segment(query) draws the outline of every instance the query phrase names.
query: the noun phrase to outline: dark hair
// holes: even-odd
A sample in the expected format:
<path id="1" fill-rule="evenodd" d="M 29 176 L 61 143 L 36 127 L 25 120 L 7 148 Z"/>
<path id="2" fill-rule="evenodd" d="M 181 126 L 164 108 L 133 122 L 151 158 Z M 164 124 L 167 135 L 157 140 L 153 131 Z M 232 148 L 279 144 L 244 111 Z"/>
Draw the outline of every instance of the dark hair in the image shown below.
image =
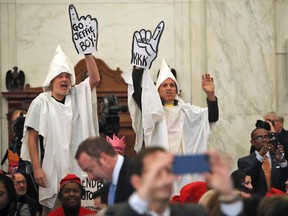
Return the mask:
<path id="1" fill-rule="evenodd" d="M 101 153 L 105 153 L 108 155 L 112 156 L 116 156 L 117 154 L 111 144 L 102 137 L 89 137 L 80 144 L 77 150 L 75 155 L 75 159 L 79 159 L 80 155 L 83 153 L 85 153 L 91 157 L 98 159 L 99 158 Z"/>
<path id="2" fill-rule="evenodd" d="M 233 171 L 230 176 L 233 184 L 236 189 L 242 186 L 243 186 L 244 181 L 245 183 L 245 177 L 249 174 L 246 171 L 242 170 L 238 170 L 240 169 Z"/>
<path id="3" fill-rule="evenodd" d="M 13 181 L 7 176 L 4 174 L 0 174 L 0 181 L 4 186 L 7 192 L 9 201 L 8 202 L 8 209 L 6 206 L 7 210 L 6 215 L 14 215 L 17 209 L 17 197 L 16 190 L 15 190 Z"/>
<path id="4" fill-rule="evenodd" d="M 284 195 L 273 195 L 275 196 L 268 197 L 264 197 L 261 201 L 258 207 L 257 215 L 266 216 L 286 216 L 288 211 L 288 197 Z"/>
<path id="5" fill-rule="evenodd" d="M 141 150 L 133 159 L 131 167 L 131 175 L 135 174 L 136 175 L 141 176 L 143 171 L 143 161 L 146 156 L 154 153 L 159 151 L 162 152 L 166 152 L 166 150 L 161 147 L 156 147 L 156 146 L 154 147 L 147 147 Z"/>
<path id="6" fill-rule="evenodd" d="M 267 121 L 257 120 L 255 124 L 255 127 L 258 128 L 262 128 L 267 130 L 271 130 L 271 126 L 270 125 Z M 274 125 L 274 124 L 272 121 L 271 123 Z"/>
<path id="7" fill-rule="evenodd" d="M 250 176 L 249 173 L 243 170 L 238 169 L 238 170 L 233 171 L 230 176 L 233 184 L 234 188 L 240 191 L 242 191 L 246 193 L 252 194 L 253 192 L 253 190 L 246 187 L 245 184 L 245 178 L 246 176 Z"/>

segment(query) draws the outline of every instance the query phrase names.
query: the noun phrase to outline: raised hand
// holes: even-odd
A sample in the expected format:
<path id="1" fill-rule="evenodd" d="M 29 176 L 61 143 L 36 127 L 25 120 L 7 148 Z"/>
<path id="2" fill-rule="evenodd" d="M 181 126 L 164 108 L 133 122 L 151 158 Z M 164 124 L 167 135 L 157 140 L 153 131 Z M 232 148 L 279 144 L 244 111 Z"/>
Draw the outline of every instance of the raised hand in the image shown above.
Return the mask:
<path id="1" fill-rule="evenodd" d="M 280 162 L 284 162 L 286 161 L 285 156 L 283 145 L 278 145 L 275 152 L 275 156 L 277 161 Z"/>
<path id="2" fill-rule="evenodd" d="M 223 155 L 219 152 L 209 152 L 211 167 L 211 172 L 204 175 L 206 177 L 206 181 L 209 187 L 210 187 L 218 191 L 221 195 L 228 196 L 233 195 L 234 191 L 233 184 L 230 177 L 231 170 L 232 158 Z"/>
<path id="3" fill-rule="evenodd" d="M 89 15 L 85 16 L 87 17 L 81 16 L 79 20 L 79 18 L 76 9 L 72 3 L 70 6 L 69 4 L 69 13 L 71 26 L 72 34 L 72 39 L 75 47 L 79 55 L 80 54 L 89 54 L 93 52 L 97 51 L 98 33 L 98 24 L 97 19 L 93 18 Z"/>
<path id="4" fill-rule="evenodd" d="M 207 74 L 202 75 L 202 87 L 203 91 L 207 94 L 208 98 L 210 101 L 214 101 L 216 100 L 215 93 L 215 87 L 213 78 L 211 77 L 209 73 L 205 73 Z"/>
<path id="5" fill-rule="evenodd" d="M 150 30 L 141 29 L 140 31 L 135 31 L 133 36 L 132 53 L 131 63 L 138 67 L 147 69 L 151 68 L 152 62 L 156 59 L 158 51 L 158 47 L 160 40 L 162 34 L 164 29 L 165 24 L 162 20 L 156 28 L 153 34 L 153 36 Z"/>

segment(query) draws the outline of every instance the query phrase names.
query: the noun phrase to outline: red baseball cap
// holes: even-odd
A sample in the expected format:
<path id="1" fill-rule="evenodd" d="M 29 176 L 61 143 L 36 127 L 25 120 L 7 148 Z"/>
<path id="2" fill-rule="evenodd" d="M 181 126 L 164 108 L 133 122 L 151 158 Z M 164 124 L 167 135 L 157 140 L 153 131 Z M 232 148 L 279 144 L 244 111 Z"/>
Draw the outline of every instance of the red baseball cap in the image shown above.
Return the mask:
<path id="1" fill-rule="evenodd" d="M 72 183 L 76 183 L 80 185 L 82 189 L 84 189 L 81 183 L 81 179 L 77 176 L 74 174 L 67 174 L 60 182 L 60 190 L 62 189 L 65 184 L 70 182 Z"/>

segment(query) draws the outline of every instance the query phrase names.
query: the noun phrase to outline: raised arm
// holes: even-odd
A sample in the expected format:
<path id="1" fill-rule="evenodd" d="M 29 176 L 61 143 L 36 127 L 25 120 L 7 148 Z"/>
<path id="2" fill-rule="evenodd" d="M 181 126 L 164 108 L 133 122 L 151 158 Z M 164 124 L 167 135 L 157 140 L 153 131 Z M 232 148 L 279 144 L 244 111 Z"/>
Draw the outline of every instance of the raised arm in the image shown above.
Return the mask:
<path id="1" fill-rule="evenodd" d="M 202 87 L 203 91 L 207 94 L 208 115 L 208 118 L 210 123 L 218 121 L 219 117 L 219 111 L 217 98 L 215 94 L 215 87 L 213 78 L 211 77 L 209 73 L 205 73 L 207 74 L 202 75 Z"/>
<path id="2" fill-rule="evenodd" d="M 135 66 L 133 68 L 132 76 L 133 82 L 134 92 L 132 96 L 139 108 L 142 112 L 142 100 L 141 102 L 142 94 L 142 85 L 141 87 L 142 78 L 144 70 L 143 68 L 139 68 Z"/>
<path id="3" fill-rule="evenodd" d="M 76 9 L 73 4 L 68 7 L 71 26 L 72 34 L 72 40 L 76 49 L 79 54 L 85 54 L 86 65 L 88 70 L 88 74 L 90 79 L 90 83 L 91 91 L 97 86 L 100 81 L 100 77 L 97 65 L 91 53 L 97 51 L 98 37 L 98 22 L 96 18 L 92 18 L 91 15 L 83 16 L 79 17 Z"/>
<path id="4" fill-rule="evenodd" d="M 161 36 L 163 32 L 165 24 L 162 20 L 155 29 L 153 35 L 150 30 L 141 29 L 140 31 L 135 31 L 133 35 L 131 63 L 134 65 L 132 75 L 134 90 L 134 92 L 132 96 L 135 101 L 140 109 L 142 111 L 142 104 L 141 100 L 142 94 L 142 87 L 141 85 L 144 69 L 149 69 L 156 58 L 158 53 L 158 48 Z"/>
<path id="5" fill-rule="evenodd" d="M 85 56 L 86 64 L 88 72 L 90 85 L 91 89 L 91 91 L 99 84 L 100 80 L 100 76 L 98 68 L 96 63 L 92 54 L 86 54 Z"/>

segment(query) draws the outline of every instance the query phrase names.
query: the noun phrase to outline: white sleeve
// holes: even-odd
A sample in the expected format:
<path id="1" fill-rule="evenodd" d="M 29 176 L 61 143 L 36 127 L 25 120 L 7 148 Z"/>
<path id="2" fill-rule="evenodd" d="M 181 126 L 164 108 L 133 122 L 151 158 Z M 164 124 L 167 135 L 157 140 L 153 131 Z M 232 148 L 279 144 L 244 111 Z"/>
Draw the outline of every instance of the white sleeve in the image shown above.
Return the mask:
<path id="1" fill-rule="evenodd" d="M 239 200 L 239 201 L 227 204 L 228 203 L 220 203 L 220 207 L 221 213 L 222 213 L 228 216 L 236 216 L 240 214 L 243 210 L 244 209 L 243 200 Z"/>
<path id="2" fill-rule="evenodd" d="M 139 196 L 138 193 L 134 192 L 129 198 L 128 202 L 131 208 L 139 214 L 140 214 L 140 215 L 145 213 L 146 211 L 147 213 L 148 207 L 148 203 Z"/>

